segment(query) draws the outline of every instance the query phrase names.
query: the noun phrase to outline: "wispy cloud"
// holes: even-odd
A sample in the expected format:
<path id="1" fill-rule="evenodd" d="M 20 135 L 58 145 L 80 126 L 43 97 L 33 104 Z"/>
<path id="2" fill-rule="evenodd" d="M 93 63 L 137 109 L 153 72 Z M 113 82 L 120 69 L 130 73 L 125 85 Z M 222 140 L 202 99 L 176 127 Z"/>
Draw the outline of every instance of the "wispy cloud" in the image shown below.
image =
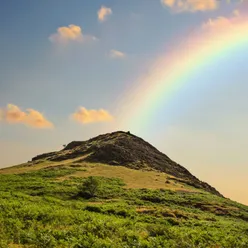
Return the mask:
<path id="1" fill-rule="evenodd" d="M 203 25 L 203 29 L 209 29 L 207 30 L 213 29 L 211 30 L 216 29 L 218 28 L 218 29 L 227 27 L 231 25 L 232 25 L 232 24 L 231 20 L 225 17 L 220 16 L 214 19 L 210 19 L 206 22 Z"/>
<path id="2" fill-rule="evenodd" d="M 235 23 L 237 21 L 241 18 L 242 18 L 240 14 L 239 10 L 235 10 L 231 13 L 233 14 L 229 17 L 220 16 L 214 19 L 209 19 L 207 22 L 203 23 L 202 27 L 204 30 L 213 31 L 214 31 L 222 29 L 231 28 Z"/>
<path id="3" fill-rule="evenodd" d="M 72 115 L 73 120 L 74 120 L 80 123 L 84 124 L 98 122 L 108 122 L 113 120 L 114 119 L 113 117 L 107 110 L 101 109 L 98 110 L 92 109 L 87 110 L 85 107 L 79 107 L 79 109 L 74 113 Z"/>
<path id="4" fill-rule="evenodd" d="M 59 27 L 57 30 L 57 32 L 51 35 L 50 34 L 49 40 L 54 43 L 66 44 L 71 41 L 78 42 L 82 42 L 87 39 L 88 40 L 96 40 L 96 37 L 89 35 L 83 35 L 83 33 L 81 27 L 73 24 L 72 24 L 68 26 Z"/>
<path id="5" fill-rule="evenodd" d="M 161 0 L 161 3 L 165 6 L 171 8 L 173 11 L 178 12 L 183 12 L 187 11 L 188 12 L 207 11 L 217 9 L 219 4 L 218 2 L 220 2 L 217 0 Z"/>
<path id="6" fill-rule="evenodd" d="M 43 129 L 44 128 L 53 128 L 53 124 L 45 118 L 45 116 L 41 113 L 36 110 L 32 109 L 27 109 L 26 111 L 22 111 L 18 106 L 12 104 L 8 104 L 6 108 L 4 108 L 0 109 L 0 121 L 3 121 L 10 124 L 23 124 L 30 127 Z"/>
<path id="7" fill-rule="evenodd" d="M 108 16 L 112 14 L 112 12 L 111 8 L 106 7 L 104 6 L 100 6 L 102 7 L 98 10 L 97 15 L 98 15 L 98 19 L 101 23 L 102 22 L 106 20 Z"/>
<path id="8" fill-rule="evenodd" d="M 114 59 L 121 59 L 126 57 L 126 54 L 120 51 L 112 49 L 109 54 L 110 57 Z"/>

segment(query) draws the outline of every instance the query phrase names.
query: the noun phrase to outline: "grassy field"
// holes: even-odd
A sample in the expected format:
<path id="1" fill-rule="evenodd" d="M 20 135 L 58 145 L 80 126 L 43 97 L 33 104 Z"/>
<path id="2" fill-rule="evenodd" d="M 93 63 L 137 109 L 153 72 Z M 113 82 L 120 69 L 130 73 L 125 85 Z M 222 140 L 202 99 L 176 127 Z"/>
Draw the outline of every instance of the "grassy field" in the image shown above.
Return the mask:
<path id="1" fill-rule="evenodd" d="M 116 247 L 121 248 L 125 247 L 184 248 L 222 248 L 248 248 L 248 207 L 232 201 L 193 188 L 180 182 L 165 174 L 154 171 L 138 171 L 119 166 L 111 166 L 99 164 L 81 163 L 79 159 L 59 163 L 43 162 L 35 165 L 27 164 L 0 171 L 0 247 Z M 94 197 L 88 197 L 81 187 L 88 176 L 94 176 L 99 183 L 98 188 Z"/>

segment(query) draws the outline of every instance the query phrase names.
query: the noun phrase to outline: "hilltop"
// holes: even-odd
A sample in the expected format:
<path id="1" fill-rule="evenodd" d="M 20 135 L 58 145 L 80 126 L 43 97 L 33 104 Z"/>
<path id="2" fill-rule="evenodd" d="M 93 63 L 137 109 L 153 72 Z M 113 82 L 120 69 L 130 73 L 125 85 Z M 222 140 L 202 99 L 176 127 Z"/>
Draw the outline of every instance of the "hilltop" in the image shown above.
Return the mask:
<path id="1" fill-rule="evenodd" d="M 104 134 L 85 141 L 74 141 L 65 146 L 61 151 L 52 152 L 35 156 L 27 163 L 0 170 L 0 248 L 33 247 L 93 247 L 120 248 L 124 247 L 157 248 L 208 248 L 248 248 L 248 207 L 223 197 L 216 189 L 192 175 L 187 169 L 173 161 L 167 156 L 142 139 L 128 132 L 119 131 L 112 133 Z M 96 187 L 93 194 L 89 195 L 88 191 L 90 186 Z M 96 182 L 92 185 L 88 182 Z"/>
<path id="2" fill-rule="evenodd" d="M 201 181 L 191 174 L 187 169 L 173 161 L 166 155 L 157 150 L 157 149 L 142 139 L 128 132 L 120 131 L 101 135 L 86 141 L 74 141 L 70 143 L 61 151 L 38 155 L 31 160 L 35 162 L 44 160 L 58 162 L 82 157 L 79 162 L 88 162 L 101 163 L 103 164 L 124 166 L 131 169 L 163 172 L 178 179 L 177 181 L 190 185 L 196 188 L 200 188 L 217 195 L 222 196 L 217 190 L 206 183 Z"/>

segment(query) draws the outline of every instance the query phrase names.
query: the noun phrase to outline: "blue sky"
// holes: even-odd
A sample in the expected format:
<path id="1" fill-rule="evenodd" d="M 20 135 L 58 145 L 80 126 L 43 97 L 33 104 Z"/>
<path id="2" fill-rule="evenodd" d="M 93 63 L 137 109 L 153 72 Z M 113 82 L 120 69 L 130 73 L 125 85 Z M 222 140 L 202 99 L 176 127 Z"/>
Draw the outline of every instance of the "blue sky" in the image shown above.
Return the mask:
<path id="1" fill-rule="evenodd" d="M 248 199 L 245 195 L 248 185 L 244 175 L 248 175 L 246 150 L 248 139 L 247 89 L 248 49 L 237 49 L 236 54 L 228 54 L 218 63 L 208 69 L 196 73 L 188 84 L 172 98 L 168 104 L 162 105 L 151 113 L 153 117 L 149 123 L 123 126 L 119 125 L 120 114 L 118 106 L 125 103 L 125 97 L 136 83 L 137 79 L 149 73 L 149 69 L 159 57 L 166 56 L 171 47 L 176 50 L 176 44 L 181 44 L 193 30 L 200 30 L 203 25 L 211 20 L 219 26 L 218 18 L 228 20 L 241 15 L 244 19 L 247 15 L 245 3 L 238 1 L 190 0 L 183 1 L 183 7 L 178 7 L 179 0 L 127 0 L 123 1 L 105 0 L 84 0 L 25 1 L 3 0 L 0 4 L 0 48 L 1 52 L 0 63 L 0 167 L 3 167 L 24 162 L 41 153 L 61 149 L 62 145 L 74 140 L 83 140 L 105 132 L 116 131 L 120 126 L 146 139 L 176 161 L 187 167 L 194 175 L 218 188 L 224 195 L 248 204 Z M 103 7 L 103 20 L 98 16 L 98 12 Z M 71 31 L 74 26 L 82 29 L 78 32 Z M 230 187 L 230 180 L 237 182 L 234 187 Z M 128 108 L 125 114 L 128 119 Z M 140 113 L 136 113 L 137 121 Z"/>

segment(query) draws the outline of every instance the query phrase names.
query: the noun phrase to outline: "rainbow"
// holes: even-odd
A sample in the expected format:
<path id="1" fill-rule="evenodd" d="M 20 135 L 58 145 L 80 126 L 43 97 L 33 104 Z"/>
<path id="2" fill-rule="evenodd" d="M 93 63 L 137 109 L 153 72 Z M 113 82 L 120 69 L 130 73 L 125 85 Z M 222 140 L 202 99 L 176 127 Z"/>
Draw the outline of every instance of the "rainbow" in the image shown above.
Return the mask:
<path id="1" fill-rule="evenodd" d="M 143 127 L 149 123 L 150 116 L 161 106 L 165 106 L 175 94 L 183 89 L 183 85 L 190 83 L 190 78 L 196 74 L 204 70 L 204 68 L 224 59 L 226 55 L 248 46 L 248 37 L 247 33 L 248 27 L 248 20 L 240 17 L 234 17 L 228 20 L 226 19 L 217 19 L 217 23 L 211 22 L 206 26 L 197 31 L 193 32 L 183 44 L 175 46 L 170 53 L 167 53 L 157 60 L 152 67 L 148 76 L 144 76 L 138 79 L 136 84 L 131 88 L 127 92 L 122 103 L 121 126 L 125 128 L 132 128 L 138 125 Z"/>

